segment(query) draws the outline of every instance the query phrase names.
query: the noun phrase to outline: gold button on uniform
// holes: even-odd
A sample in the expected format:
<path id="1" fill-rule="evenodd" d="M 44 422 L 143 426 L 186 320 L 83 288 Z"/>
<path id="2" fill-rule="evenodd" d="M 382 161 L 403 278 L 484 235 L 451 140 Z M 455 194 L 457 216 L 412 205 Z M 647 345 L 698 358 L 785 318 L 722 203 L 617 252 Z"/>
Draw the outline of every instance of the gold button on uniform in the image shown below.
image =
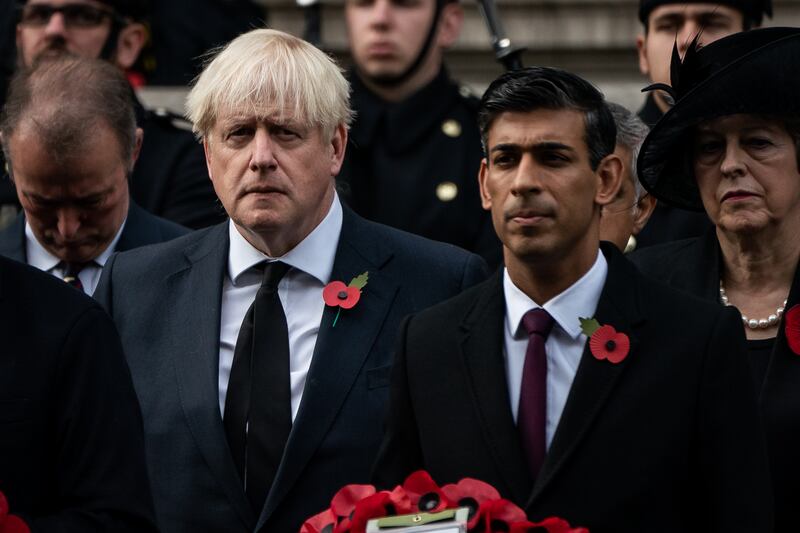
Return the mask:
<path id="1" fill-rule="evenodd" d="M 438 199 L 443 202 L 447 202 L 451 201 L 457 197 L 458 193 L 458 188 L 456 184 L 449 181 L 439 183 L 436 189 L 436 194 Z"/>
<path id="2" fill-rule="evenodd" d="M 462 128 L 460 123 L 452 119 L 448 119 L 442 123 L 442 130 L 445 135 L 455 138 L 461 136 Z"/>

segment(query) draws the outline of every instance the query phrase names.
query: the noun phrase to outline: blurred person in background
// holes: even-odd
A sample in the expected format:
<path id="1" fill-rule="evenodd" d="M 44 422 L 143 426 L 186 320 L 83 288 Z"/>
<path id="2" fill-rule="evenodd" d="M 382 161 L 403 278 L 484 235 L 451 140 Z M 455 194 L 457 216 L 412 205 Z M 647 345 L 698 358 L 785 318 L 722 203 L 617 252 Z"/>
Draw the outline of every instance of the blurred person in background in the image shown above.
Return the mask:
<path id="1" fill-rule="evenodd" d="M 339 181 L 344 186 L 344 197 L 355 211 L 366 218 L 433 239 L 448 242 L 482 255 L 492 267 L 501 261 L 501 246 L 493 230 L 489 213 L 481 209 L 477 179 L 482 153 L 476 115 L 478 100 L 450 78 L 443 63 L 443 54 L 458 38 L 463 23 L 463 11 L 457 0 L 346 0 L 344 9 L 350 48 L 354 63 L 350 77 L 355 118 L 351 128 L 349 146 Z"/>
<path id="2" fill-rule="evenodd" d="M 150 2 L 146 0 L 14 0 L 17 7 L 16 43 L 20 67 L 30 67 L 41 57 L 66 54 L 106 60 L 124 72 L 135 64 L 148 38 L 147 23 L 150 12 Z M 208 176 L 202 149 L 189 131 L 180 128 L 173 116 L 165 112 L 153 112 L 146 109 L 134 98 L 137 123 L 143 130 L 145 140 L 130 182 L 131 196 L 146 210 L 183 225 L 194 228 L 202 227 L 224 220 L 225 214 L 219 204 Z M 8 182 L 4 197 L 6 202 L 14 200 Z"/>
<path id="3" fill-rule="evenodd" d="M 645 226 L 656 205 L 656 200 L 644 190 L 636 174 L 636 160 L 642 143 L 649 129 L 636 115 L 621 105 L 609 101 L 608 105 L 616 124 L 617 130 L 616 144 L 614 152 L 623 163 L 623 175 L 620 189 L 614 201 L 602 207 L 600 222 L 600 239 L 612 242 L 622 251 L 628 253 L 636 248 L 636 237 Z"/>
<path id="4" fill-rule="evenodd" d="M 704 45 L 731 34 L 761 26 L 764 15 L 772 16 L 771 0 L 730 0 L 708 1 L 682 0 L 640 0 L 639 17 L 644 29 L 636 38 L 640 71 L 653 83 L 670 84 L 670 65 L 673 49 L 677 47 L 678 54 L 682 57 L 692 40 L 699 35 L 699 42 Z M 705 214 L 693 212 L 659 203 L 656 207 L 650 221 L 637 238 L 638 246 L 642 247 L 701 235 L 711 224 Z M 651 128 L 672 105 L 668 96 L 664 91 L 650 91 L 647 96 L 645 103 L 638 113 L 642 120 Z"/>

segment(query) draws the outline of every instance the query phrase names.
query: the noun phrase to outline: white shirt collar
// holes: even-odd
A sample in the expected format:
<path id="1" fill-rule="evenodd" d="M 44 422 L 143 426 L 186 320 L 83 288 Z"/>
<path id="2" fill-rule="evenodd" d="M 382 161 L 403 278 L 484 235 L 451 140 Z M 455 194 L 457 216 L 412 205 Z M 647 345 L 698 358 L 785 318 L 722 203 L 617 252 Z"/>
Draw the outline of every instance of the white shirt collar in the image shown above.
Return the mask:
<path id="1" fill-rule="evenodd" d="M 257 264 L 267 260 L 279 260 L 314 277 L 323 284 L 327 284 L 330 280 L 343 221 L 343 212 L 338 195 L 334 194 L 332 204 L 326 216 L 313 231 L 291 250 L 281 257 L 274 258 L 270 257 L 253 247 L 240 233 L 232 221 L 229 222 L 230 245 L 228 263 L 228 274 L 234 285 L 238 285 L 241 275 Z"/>
<path id="2" fill-rule="evenodd" d="M 28 264 L 44 271 L 48 272 L 57 267 L 62 260 L 52 254 L 42 246 L 36 238 L 28 221 L 25 221 L 26 255 Z M 122 223 L 114 238 L 101 254 L 94 258 L 93 260 L 101 269 L 115 250 L 125 226 L 127 217 Z"/>
<path id="3" fill-rule="evenodd" d="M 606 280 L 608 269 L 607 262 L 602 252 L 598 250 L 597 257 L 592 267 L 576 282 L 561 293 L 557 295 L 543 305 L 537 304 L 516 286 L 511 279 L 505 267 L 503 275 L 503 286 L 506 304 L 506 326 L 515 338 L 528 335 L 519 329 L 524 314 L 532 308 L 544 308 L 553 318 L 556 324 L 572 339 L 577 339 L 582 333 L 579 318 L 585 318 L 592 317 L 596 311 L 602 290 Z"/>

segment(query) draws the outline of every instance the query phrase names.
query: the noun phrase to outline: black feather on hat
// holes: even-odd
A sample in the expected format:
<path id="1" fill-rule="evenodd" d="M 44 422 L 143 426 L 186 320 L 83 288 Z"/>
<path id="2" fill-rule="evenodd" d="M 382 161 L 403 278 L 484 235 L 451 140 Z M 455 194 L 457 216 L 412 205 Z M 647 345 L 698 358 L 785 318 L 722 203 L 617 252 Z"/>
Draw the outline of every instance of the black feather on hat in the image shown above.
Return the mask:
<path id="1" fill-rule="evenodd" d="M 658 199 L 668 204 L 691 210 L 702 211 L 703 207 L 695 180 L 691 158 L 694 127 L 706 120 L 734 114 L 749 114 L 800 118 L 800 28 L 787 28 L 775 27 L 737 33 L 699 48 L 696 38 L 681 61 L 675 48 L 671 66 L 671 86 L 660 84 L 652 85 L 644 90 L 658 89 L 667 91 L 675 100 L 675 104 L 652 129 L 644 141 L 637 162 L 638 173 L 642 185 Z"/>

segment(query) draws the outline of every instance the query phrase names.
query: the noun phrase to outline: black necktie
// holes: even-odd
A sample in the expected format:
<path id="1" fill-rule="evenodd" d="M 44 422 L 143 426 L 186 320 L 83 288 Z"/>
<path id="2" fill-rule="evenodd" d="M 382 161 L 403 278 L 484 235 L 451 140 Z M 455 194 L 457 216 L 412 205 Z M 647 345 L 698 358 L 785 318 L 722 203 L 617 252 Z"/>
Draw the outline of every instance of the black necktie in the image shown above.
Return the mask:
<path id="1" fill-rule="evenodd" d="M 63 280 L 68 284 L 82 291 L 83 291 L 83 285 L 79 277 L 79 273 L 90 263 L 72 263 L 63 261 L 59 264 L 63 271 Z"/>
<path id="2" fill-rule="evenodd" d="M 289 347 L 287 321 L 277 291 L 278 283 L 290 267 L 280 261 L 266 264 L 263 280 L 253 303 L 248 310 L 242 323 L 235 348 L 224 412 L 224 424 L 230 449 L 248 497 L 256 514 L 260 513 L 276 474 L 291 427 L 291 405 L 289 371 Z"/>

